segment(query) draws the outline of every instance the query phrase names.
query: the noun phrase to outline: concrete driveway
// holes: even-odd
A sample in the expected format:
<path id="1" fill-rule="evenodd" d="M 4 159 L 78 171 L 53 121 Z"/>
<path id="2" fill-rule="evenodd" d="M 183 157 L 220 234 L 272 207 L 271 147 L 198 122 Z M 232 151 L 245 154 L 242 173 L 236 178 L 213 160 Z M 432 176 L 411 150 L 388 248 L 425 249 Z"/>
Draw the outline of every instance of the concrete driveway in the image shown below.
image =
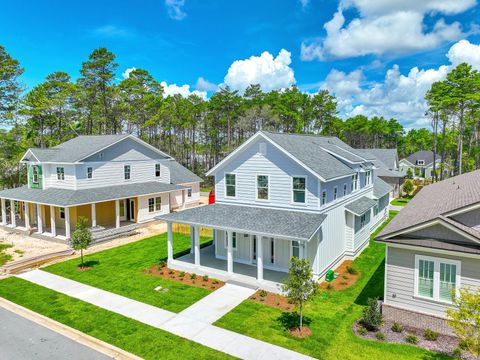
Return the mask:
<path id="1" fill-rule="evenodd" d="M 103 354 L 97 352 L 66 337 L 0 307 L 0 332 L 2 336 L 0 348 L 0 360 L 9 360 L 13 359 L 18 360 L 58 360 L 62 359 L 77 360 L 105 360 L 110 358 Z"/>

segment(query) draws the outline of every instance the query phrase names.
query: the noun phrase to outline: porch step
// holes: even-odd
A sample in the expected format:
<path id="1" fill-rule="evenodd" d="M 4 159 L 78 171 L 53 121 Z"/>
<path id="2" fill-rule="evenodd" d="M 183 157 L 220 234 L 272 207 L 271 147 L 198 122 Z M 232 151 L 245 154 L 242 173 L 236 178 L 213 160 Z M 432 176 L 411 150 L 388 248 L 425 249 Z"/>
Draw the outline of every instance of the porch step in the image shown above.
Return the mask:
<path id="1" fill-rule="evenodd" d="M 121 236 L 133 235 L 138 228 L 138 224 L 131 224 L 129 225 L 123 226 L 119 228 L 106 229 L 92 232 L 92 239 L 94 243 L 109 240 Z"/>

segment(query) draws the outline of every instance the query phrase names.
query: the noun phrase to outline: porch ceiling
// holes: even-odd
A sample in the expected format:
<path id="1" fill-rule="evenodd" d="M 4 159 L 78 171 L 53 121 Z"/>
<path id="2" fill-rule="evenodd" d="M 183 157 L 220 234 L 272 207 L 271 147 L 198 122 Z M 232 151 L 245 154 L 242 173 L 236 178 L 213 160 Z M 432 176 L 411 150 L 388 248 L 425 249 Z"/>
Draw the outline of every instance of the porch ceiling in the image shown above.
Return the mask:
<path id="1" fill-rule="evenodd" d="M 221 204 L 212 204 L 175 213 L 167 214 L 156 217 L 157 219 L 174 223 L 180 223 L 192 225 L 259 235 L 293 240 L 308 241 L 315 235 L 327 215 L 319 213 L 315 213 L 264 208 L 245 206 Z"/>
<path id="2" fill-rule="evenodd" d="M 137 196 L 169 192 L 186 188 L 183 186 L 158 182 L 147 182 L 143 183 L 134 183 L 112 186 L 80 190 L 73 190 L 53 188 L 43 189 L 31 189 L 26 186 L 0 191 L 0 198 L 4 198 L 19 201 L 24 201 L 49 205 L 64 207 L 94 203 Z"/>

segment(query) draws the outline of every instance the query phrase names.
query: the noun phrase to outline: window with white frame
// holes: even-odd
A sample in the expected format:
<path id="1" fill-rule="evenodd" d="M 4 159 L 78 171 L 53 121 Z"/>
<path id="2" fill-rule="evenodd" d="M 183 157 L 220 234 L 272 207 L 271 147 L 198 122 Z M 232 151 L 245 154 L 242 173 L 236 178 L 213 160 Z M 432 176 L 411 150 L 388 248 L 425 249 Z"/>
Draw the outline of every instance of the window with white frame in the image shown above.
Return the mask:
<path id="1" fill-rule="evenodd" d="M 155 199 L 153 198 L 149 198 L 148 201 L 148 205 L 149 213 L 151 213 L 155 211 Z"/>
<path id="2" fill-rule="evenodd" d="M 325 205 L 326 203 L 327 194 L 326 190 L 323 190 L 322 193 L 321 201 L 321 205 Z"/>
<path id="3" fill-rule="evenodd" d="M 343 196 L 346 196 L 347 192 L 347 184 L 344 184 L 343 189 Z"/>
<path id="4" fill-rule="evenodd" d="M 59 213 L 60 219 L 65 219 L 65 209 L 64 207 L 60 207 L 59 209 Z"/>
<path id="5" fill-rule="evenodd" d="M 237 249 L 237 234 L 236 232 L 232 232 L 232 247 L 233 249 Z M 228 249 L 228 232 L 225 232 L 225 248 Z"/>
<path id="6" fill-rule="evenodd" d="M 373 209 L 374 215 L 375 216 L 377 216 L 379 212 L 379 210 L 378 205 L 375 205 Z"/>
<path id="7" fill-rule="evenodd" d="M 32 168 L 32 182 L 36 184 L 38 184 L 39 180 L 39 169 L 37 165 L 33 165 Z"/>
<path id="8" fill-rule="evenodd" d="M 235 197 L 236 195 L 236 175 L 234 174 L 228 173 L 230 174 L 225 174 L 226 195 L 226 197 Z"/>
<path id="9" fill-rule="evenodd" d="M 461 262 L 456 260 L 438 258 L 420 255 L 416 255 L 415 295 L 420 297 L 448 303 L 452 302 L 454 296 L 460 285 L 460 270 Z"/>
<path id="10" fill-rule="evenodd" d="M 306 199 L 306 178 L 304 177 L 293 177 L 292 180 L 292 189 L 293 195 L 292 195 L 294 204 L 295 203 L 305 203 Z"/>
<path id="11" fill-rule="evenodd" d="M 333 200 L 336 200 L 338 196 L 338 187 L 336 186 L 334 187 L 333 196 Z"/>
<path id="12" fill-rule="evenodd" d="M 300 256 L 300 246 L 298 241 L 293 241 L 291 242 L 292 252 L 292 257 L 295 257 L 299 258 Z"/>
<path id="13" fill-rule="evenodd" d="M 93 168 L 91 167 L 87 167 L 87 179 L 92 179 L 93 177 Z"/>
<path id="14" fill-rule="evenodd" d="M 130 165 L 124 165 L 124 180 L 130 180 L 131 176 L 131 169 Z"/>
<path id="15" fill-rule="evenodd" d="M 161 175 L 161 165 L 157 163 L 156 165 L 155 163 L 155 177 L 160 177 Z"/>
<path id="16" fill-rule="evenodd" d="M 257 175 L 257 199 L 260 200 L 268 200 L 269 198 L 269 177 L 266 175 Z"/>
<path id="17" fill-rule="evenodd" d="M 192 188 L 187 188 L 187 197 L 190 198 L 192 197 Z"/>
<path id="18" fill-rule="evenodd" d="M 58 167 L 56 168 L 57 180 L 65 180 L 64 167 Z"/>
<path id="19" fill-rule="evenodd" d="M 155 211 L 160 211 L 161 209 L 161 197 L 156 197 L 155 200 Z"/>
<path id="20" fill-rule="evenodd" d="M 371 172 L 370 170 L 366 172 L 365 179 L 365 185 L 369 185 L 371 182 Z"/>
<path id="21" fill-rule="evenodd" d="M 352 192 L 357 190 L 358 188 L 358 180 L 359 178 L 358 173 L 354 173 L 356 174 L 352 175 L 351 182 L 351 190 Z"/>
<path id="22" fill-rule="evenodd" d="M 360 216 L 360 229 L 363 229 L 365 227 L 366 223 L 366 214 L 364 214 Z"/>
<path id="23" fill-rule="evenodd" d="M 418 160 L 417 163 L 417 165 L 424 165 L 425 163 L 425 161 L 423 160 Z"/>

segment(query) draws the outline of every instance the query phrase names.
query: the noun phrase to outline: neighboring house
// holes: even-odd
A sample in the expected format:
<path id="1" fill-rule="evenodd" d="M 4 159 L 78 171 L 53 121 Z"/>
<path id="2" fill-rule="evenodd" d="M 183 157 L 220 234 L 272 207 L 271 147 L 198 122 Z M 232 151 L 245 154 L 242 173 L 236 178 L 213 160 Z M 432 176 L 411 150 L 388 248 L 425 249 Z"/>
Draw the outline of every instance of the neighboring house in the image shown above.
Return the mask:
<path id="1" fill-rule="evenodd" d="M 414 177 L 415 178 L 428 179 L 433 177 L 433 163 L 434 155 L 433 151 L 426 150 L 418 151 L 405 158 L 400 160 L 399 165 L 399 171 L 402 175 L 406 176 L 410 168 Z M 440 168 L 441 158 L 437 153 L 435 161 L 437 172 Z M 444 176 L 447 177 L 449 173 L 448 169 L 444 169 Z"/>
<path id="2" fill-rule="evenodd" d="M 401 194 L 401 187 L 403 183 L 405 176 L 399 172 L 399 167 L 398 154 L 396 149 L 372 149 L 358 150 L 370 154 L 376 158 L 373 163 L 375 167 L 375 174 L 381 179 L 390 185 L 393 190 L 389 193 L 391 198 L 399 197 Z"/>
<path id="3" fill-rule="evenodd" d="M 388 214 L 390 186 L 374 175 L 373 156 L 362 154 L 335 137 L 328 137 L 274 133 L 261 131 L 253 136 L 208 172 L 207 176 L 214 176 L 216 204 L 157 217 L 168 222 L 168 263 L 171 268 L 250 283 L 274 291 L 279 291 L 278 285 L 287 274 L 292 256 L 305 257 L 311 262 L 314 275 L 319 279 L 330 269 L 337 267 L 343 260 L 356 258 L 368 244 L 371 232 L 386 219 Z M 173 260 L 172 223 L 189 224 L 192 228 L 192 254 Z M 200 251 L 199 240 L 199 227 L 214 229 L 214 244 Z"/>
<path id="4" fill-rule="evenodd" d="M 171 157 L 132 135 L 101 135 L 97 136 L 80 136 L 49 149 L 29 149 L 20 161 L 27 166 L 28 184 L 22 187 L 0 191 L 1 207 L 1 224 L 7 226 L 63 240 L 69 239 L 79 216 L 86 217 L 95 239 L 109 237 L 130 231 L 135 228 L 137 224 L 153 220 L 154 216 L 171 212 L 173 209 L 193 205 L 199 202 L 199 184 L 203 180 L 179 164 Z"/>
<path id="5" fill-rule="evenodd" d="M 480 285 L 480 171 L 474 171 L 430 185 L 422 189 L 379 234 L 375 240 L 386 244 L 385 276 L 385 287 L 383 313 L 387 319 L 400 322 L 407 325 L 426 327 L 445 333 L 450 333 L 445 321 L 445 311 L 452 302 L 452 291 L 456 292 L 462 287 L 471 287 L 476 290 Z"/>

